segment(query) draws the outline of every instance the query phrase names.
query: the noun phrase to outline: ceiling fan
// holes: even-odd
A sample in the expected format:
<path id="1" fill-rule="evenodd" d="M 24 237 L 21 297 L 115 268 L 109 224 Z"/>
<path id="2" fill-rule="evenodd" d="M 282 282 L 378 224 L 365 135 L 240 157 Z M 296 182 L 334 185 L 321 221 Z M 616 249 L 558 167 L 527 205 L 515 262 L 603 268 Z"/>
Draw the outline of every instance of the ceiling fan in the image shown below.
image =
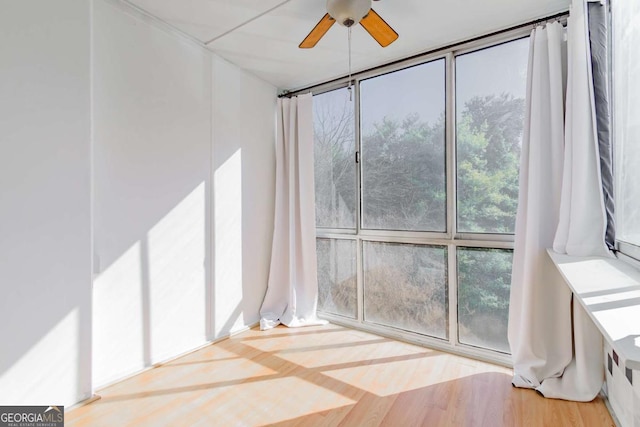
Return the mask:
<path id="1" fill-rule="evenodd" d="M 313 48 L 318 42 L 333 25 L 336 22 L 346 27 L 351 27 L 359 22 L 365 29 L 382 47 L 386 47 L 398 38 L 398 34 L 371 8 L 372 0 L 327 0 L 326 8 L 327 12 L 321 20 L 316 25 L 299 46 L 299 48 Z"/>

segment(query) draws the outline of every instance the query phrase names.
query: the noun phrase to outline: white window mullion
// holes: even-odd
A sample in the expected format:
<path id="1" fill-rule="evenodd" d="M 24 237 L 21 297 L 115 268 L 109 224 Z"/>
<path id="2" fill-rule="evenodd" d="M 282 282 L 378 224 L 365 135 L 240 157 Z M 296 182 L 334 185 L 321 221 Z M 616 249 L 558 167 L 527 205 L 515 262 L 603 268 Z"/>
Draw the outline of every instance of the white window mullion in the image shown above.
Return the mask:
<path id="1" fill-rule="evenodd" d="M 362 162 L 361 147 L 360 98 L 360 80 L 355 80 L 353 84 L 353 101 L 355 104 L 354 112 L 355 128 L 355 135 L 356 157 L 353 161 L 357 161 L 356 166 L 356 186 L 357 190 L 356 205 L 356 221 L 357 247 L 356 265 L 357 301 L 357 321 L 361 324 L 364 320 L 364 290 L 363 257 L 363 247 L 361 237 L 360 239 L 362 220 L 362 170 L 361 166 Z"/>
<path id="2" fill-rule="evenodd" d="M 458 345 L 457 306 L 457 282 L 456 249 L 453 238 L 456 234 L 456 185 L 455 132 L 455 106 L 455 57 L 451 51 L 446 58 L 446 111 L 445 115 L 446 133 L 446 168 L 447 190 L 447 231 L 448 237 L 453 241 L 448 246 L 448 269 L 447 273 L 448 283 L 448 323 L 449 341 L 450 345 L 454 347 Z"/>
<path id="3" fill-rule="evenodd" d="M 458 320 L 457 311 L 458 305 L 457 290 L 457 260 L 456 245 L 453 243 L 448 246 L 448 270 L 447 274 L 448 280 L 448 294 L 449 300 L 448 304 L 449 324 L 449 342 L 454 347 L 458 346 Z"/>
<path id="4" fill-rule="evenodd" d="M 447 195 L 447 235 L 450 240 L 456 235 L 456 179 L 455 136 L 455 113 L 455 58 L 453 53 L 449 53 L 446 58 L 446 110 L 445 114 L 446 136 L 446 165 Z"/>

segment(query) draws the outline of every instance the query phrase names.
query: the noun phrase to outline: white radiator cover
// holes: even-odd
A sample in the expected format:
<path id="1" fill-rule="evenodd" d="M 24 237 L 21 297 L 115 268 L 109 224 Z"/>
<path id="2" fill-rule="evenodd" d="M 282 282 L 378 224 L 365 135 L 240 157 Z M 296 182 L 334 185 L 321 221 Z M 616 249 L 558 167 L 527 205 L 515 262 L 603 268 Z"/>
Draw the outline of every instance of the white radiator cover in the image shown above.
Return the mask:
<path id="1" fill-rule="evenodd" d="M 640 371 L 636 370 L 630 370 L 624 366 L 624 362 L 614 351 L 606 340 L 604 346 L 604 355 L 606 382 L 605 390 L 611 407 L 621 427 L 640 427 Z M 631 382 L 627 377 L 631 377 Z"/>

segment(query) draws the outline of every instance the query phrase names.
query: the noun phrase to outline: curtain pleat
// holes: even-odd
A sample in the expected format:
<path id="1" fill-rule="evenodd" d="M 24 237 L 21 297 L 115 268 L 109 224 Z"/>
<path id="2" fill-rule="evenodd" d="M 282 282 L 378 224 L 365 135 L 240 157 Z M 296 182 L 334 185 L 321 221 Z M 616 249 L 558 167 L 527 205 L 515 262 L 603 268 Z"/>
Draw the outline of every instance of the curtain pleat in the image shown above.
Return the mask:
<path id="1" fill-rule="evenodd" d="M 609 57 L 608 24 L 607 19 L 606 6 L 599 2 L 588 2 L 588 17 L 590 56 L 592 67 L 592 73 L 594 93 L 596 126 L 602 185 L 602 189 L 606 218 L 605 242 L 609 250 L 613 250 L 615 246 L 615 215 L 614 190 L 612 156 L 612 142 L 610 128 L 611 124 L 608 63 Z"/>
<path id="2" fill-rule="evenodd" d="M 595 118 L 595 106 L 587 23 L 586 5 L 584 0 L 573 0 L 567 26 L 568 54 L 568 83 L 566 101 L 565 147 L 560 214 L 560 219 L 553 245 L 554 251 L 574 256 L 611 256 L 604 238 L 607 226 L 606 215 L 603 197 L 600 159 Z"/>
<path id="3" fill-rule="evenodd" d="M 559 23 L 549 23 L 546 28 L 538 27 L 532 31 L 528 75 L 524 135 L 521 155 L 519 200 L 516 222 L 514 257 L 513 263 L 508 334 L 514 365 L 513 385 L 537 389 L 546 378 L 560 377 L 572 358 L 571 293 L 545 252 L 552 245 L 559 218 L 564 138 L 564 83 L 565 79 L 563 29 Z"/>
<path id="4" fill-rule="evenodd" d="M 278 99 L 276 161 L 276 190 L 274 230 L 268 288 L 260 311 L 261 319 L 260 324 L 262 330 L 269 329 L 281 324 L 291 327 L 326 324 L 316 316 L 318 290 L 315 236 L 315 196 L 314 173 L 312 95 L 307 94 L 296 97 Z"/>
<path id="5" fill-rule="evenodd" d="M 611 256 L 605 237 L 609 229 L 604 193 L 611 189 L 603 180 L 610 179 L 610 151 L 601 155 L 599 136 L 606 144 L 605 149 L 610 150 L 608 127 L 599 127 L 596 121 L 596 110 L 601 110 L 603 121 L 608 121 L 607 91 L 595 94 L 585 0 L 573 0 L 567 27 L 567 64 L 565 110 L 561 109 L 563 93 L 559 83 L 563 80 L 562 30 L 559 24 L 548 24 L 546 30 L 534 29 L 529 74 L 527 122 L 521 161 L 520 196 L 517 214 L 509 325 L 509 339 L 514 361 L 513 385 L 535 389 L 546 397 L 590 402 L 599 392 L 603 383 L 602 336 L 580 304 L 572 298 L 570 290 L 546 254 L 546 249 L 552 247 L 557 252 L 578 256 Z"/>

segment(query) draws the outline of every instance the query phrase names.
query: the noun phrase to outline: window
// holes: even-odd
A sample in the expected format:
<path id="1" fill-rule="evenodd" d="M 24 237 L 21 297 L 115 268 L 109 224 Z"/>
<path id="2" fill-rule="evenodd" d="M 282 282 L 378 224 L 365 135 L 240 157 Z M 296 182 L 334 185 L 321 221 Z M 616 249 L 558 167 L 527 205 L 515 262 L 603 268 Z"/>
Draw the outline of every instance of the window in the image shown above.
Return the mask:
<path id="1" fill-rule="evenodd" d="M 356 79 L 354 103 L 349 102 L 346 87 L 314 95 L 316 142 L 316 175 L 318 271 L 320 291 L 319 310 L 332 320 L 417 341 L 502 360 L 508 351 L 507 330 L 513 239 L 518 193 L 518 169 L 523 126 L 529 40 L 524 37 L 489 46 L 478 44 L 464 50 L 444 52 L 382 73 Z"/>
<path id="2" fill-rule="evenodd" d="M 640 3 L 636 1 L 618 1 L 611 2 L 613 25 L 613 116 L 614 150 L 616 154 L 615 172 L 616 180 L 616 237 L 620 251 L 640 260 L 640 168 L 640 106 L 640 82 L 637 77 L 640 73 L 640 52 L 637 47 L 640 42 Z"/>
<path id="3" fill-rule="evenodd" d="M 362 189 L 362 227 L 368 229 L 430 231 L 444 232 L 446 228 L 445 143 L 445 61 L 442 59 L 366 80 L 360 83 L 361 105 Z"/>
<path id="4" fill-rule="evenodd" d="M 518 194 L 519 161 L 523 130 L 528 52 L 528 39 L 522 39 L 456 57 L 456 139 L 457 161 L 457 231 L 467 233 L 514 233 Z"/>
<path id="5" fill-rule="evenodd" d="M 459 338 L 461 343 L 492 349 L 504 352 L 509 352 L 509 347 L 507 339 L 508 314 L 512 259 L 512 251 L 500 249 L 472 248 L 459 247 L 457 253 L 458 293 L 458 312 Z"/>
<path id="6" fill-rule="evenodd" d="M 447 338 L 448 305 L 447 294 L 447 247 L 373 242 L 363 242 L 364 262 L 364 317 L 366 321 L 440 338 Z"/>
<path id="7" fill-rule="evenodd" d="M 317 248 L 318 278 L 319 286 L 318 309 L 323 312 L 339 315 L 355 319 L 357 317 L 356 304 L 356 240 L 332 239 L 325 239 L 319 238 L 316 242 Z"/>
<path id="8" fill-rule="evenodd" d="M 313 100 L 314 118 L 314 165 L 316 204 L 316 222 L 318 227 L 346 229 L 355 229 L 356 219 L 356 166 L 354 160 L 355 154 L 354 105 L 349 99 L 349 95 L 347 89 L 340 89 L 314 96 Z"/>

